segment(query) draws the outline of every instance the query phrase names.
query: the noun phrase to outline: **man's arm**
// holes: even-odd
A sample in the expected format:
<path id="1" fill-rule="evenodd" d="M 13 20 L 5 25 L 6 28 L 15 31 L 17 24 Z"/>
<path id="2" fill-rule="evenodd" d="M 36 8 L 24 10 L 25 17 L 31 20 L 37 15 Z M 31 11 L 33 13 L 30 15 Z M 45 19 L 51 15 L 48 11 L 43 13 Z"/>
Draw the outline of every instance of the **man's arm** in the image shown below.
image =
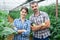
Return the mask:
<path id="1" fill-rule="evenodd" d="M 37 26 L 39 30 L 41 30 L 46 29 L 50 27 L 50 21 L 48 20 L 46 20 L 44 24 L 38 25 Z"/>
<path id="2" fill-rule="evenodd" d="M 34 25 L 36 26 L 31 26 L 32 30 L 32 31 L 36 31 L 46 29 L 50 27 L 50 21 L 48 20 L 46 20 L 44 24 Z"/>

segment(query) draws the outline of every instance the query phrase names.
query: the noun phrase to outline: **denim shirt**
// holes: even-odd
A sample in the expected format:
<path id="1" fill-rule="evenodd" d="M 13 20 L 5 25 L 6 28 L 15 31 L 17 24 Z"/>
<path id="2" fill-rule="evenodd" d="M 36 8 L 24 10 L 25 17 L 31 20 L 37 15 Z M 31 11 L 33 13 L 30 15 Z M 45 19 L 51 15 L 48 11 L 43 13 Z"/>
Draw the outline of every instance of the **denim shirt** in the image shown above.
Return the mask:
<path id="1" fill-rule="evenodd" d="M 23 24 L 21 20 L 22 19 L 15 19 L 13 23 L 14 27 L 14 29 L 17 33 L 17 30 L 25 29 L 27 31 L 20 33 L 22 34 L 18 34 L 14 35 L 14 39 L 12 40 L 29 40 L 30 30 L 31 22 L 30 21 L 26 19 Z"/>

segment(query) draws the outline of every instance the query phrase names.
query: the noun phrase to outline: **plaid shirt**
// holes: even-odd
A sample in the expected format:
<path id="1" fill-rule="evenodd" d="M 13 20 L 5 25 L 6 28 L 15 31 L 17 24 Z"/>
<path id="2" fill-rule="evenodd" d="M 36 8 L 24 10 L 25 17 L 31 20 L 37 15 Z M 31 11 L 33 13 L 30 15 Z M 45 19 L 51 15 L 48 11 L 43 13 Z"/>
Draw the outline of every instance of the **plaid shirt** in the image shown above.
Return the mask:
<path id="1" fill-rule="evenodd" d="M 30 18 L 31 22 L 36 24 L 37 25 L 41 24 L 47 20 L 49 20 L 48 14 L 44 12 L 40 11 L 40 15 L 38 16 L 34 16 L 34 15 L 33 13 L 31 17 L 30 15 Z M 33 31 L 33 36 L 37 38 L 45 38 L 49 36 L 50 34 L 50 33 L 49 29 L 43 29 L 45 30 L 41 30 L 34 32 Z"/>
<path id="2" fill-rule="evenodd" d="M 30 21 L 29 20 L 25 20 L 25 21 L 22 25 L 22 21 L 19 19 L 15 19 L 13 23 L 14 27 L 14 29 L 17 33 L 17 30 L 25 29 L 27 31 L 23 32 L 21 33 L 23 34 L 18 34 L 14 35 L 14 36 L 13 40 L 29 40 L 30 28 Z"/>

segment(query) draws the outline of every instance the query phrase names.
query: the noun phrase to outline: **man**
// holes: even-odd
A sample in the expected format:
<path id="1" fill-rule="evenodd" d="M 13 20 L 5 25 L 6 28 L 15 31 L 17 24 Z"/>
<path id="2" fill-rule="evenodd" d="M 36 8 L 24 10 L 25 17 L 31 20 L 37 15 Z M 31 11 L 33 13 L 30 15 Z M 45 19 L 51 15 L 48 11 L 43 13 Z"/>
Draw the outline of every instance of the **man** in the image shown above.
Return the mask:
<path id="1" fill-rule="evenodd" d="M 33 40 L 49 40 L 50 33 L 49 29 L 50 25 L 50 22 L 48 14 L 45 12 L 39 11 L 38 8 L 38 2 L 34 1 L 33 0 L 30 4 L 31 7 L 34 13 L 34 15 L 33 13 L 30 17 L 31 22 L 34 23 L 32 27 L 31 25 L 31 28 L 33 32 Z"/>

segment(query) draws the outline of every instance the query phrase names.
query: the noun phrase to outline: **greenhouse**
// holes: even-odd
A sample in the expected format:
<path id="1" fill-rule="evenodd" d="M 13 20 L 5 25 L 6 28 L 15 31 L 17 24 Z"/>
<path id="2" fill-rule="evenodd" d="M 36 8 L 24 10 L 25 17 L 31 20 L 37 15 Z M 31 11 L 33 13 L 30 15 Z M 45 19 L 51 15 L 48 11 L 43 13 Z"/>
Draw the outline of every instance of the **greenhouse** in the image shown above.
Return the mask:
<path id="1" fill-rule="evenodd" d="M 37 33 L 37 31 L 40 31 L 45 29 L 37 30 L 38 29 L 37 27 L 38 27 L 38 25 L 37 22 L 35 21 L 36 22 L 36 25 L 35 24 L 34 21 L 33 22 L 30 22 L 30 20 L 34 19 L 35 20 L 33 16 L 32 18 L 30 19 L 30 16 L 32 16 L 33 13 L 35 13 L 37 10 L 34 9 L 33 8 L 32 6 L 35 6 L 33 5 L 34 3 L 31 2 L 35 1 L 38 4 L 38 9 L 39 11 L 44 11 L 42 13 L 46 12 L 48 15 L 49 16 L 49 19 L 50 21 L 49 22 L 50 22 L 50 27 L 48 28 L 50 32 L 50 35 L 49 38 L 48 38 L 49 40 L 60 40 L 60 0 L 0 0 L 0 40 L 24 40 L 24 38 L 26 38 L 25 40 L 27 40 L 29 38 L 29 40 L 33 40 L 34 39 L 34 33 L 33 32 L 36 32 Z M 25 21 L 22 20 L 24 22 L 19 23 L 21 21 L 15 20 L 15 19 L 19 19 L 19 18 L 22 19 L 22 17 L 25 17 L 26 16 L 26 19 L 29 20 L 26 22 L 26 24 L 24 24 L 25 23 Z M 26 30 L 22 30 L 21 33 L 18 32 L 21 30 L 19 29 L 20 28 L 20 25 L 22 29 L 23 29 L 22 26 L 26 26 L 26 24 L 29 24 L 28 26 L 29 26 L 29 27 L 27 27 L 27 29 Z M 22 35 L 23 38 L 20 37 L 21 39 L 19 39 L 18 37 L 16 39 L 13 39 L 15 37 L 15 35 L 17 35 L 17 34 Z M 36 29 L 37 31 L 35 31 L 32 29 L 33 27 L 31 27 L 31 26 L 37 26 L 37 27 L 34 28 L 37 28 L 37 29 Z M 44 23 L 47 18 L 46 19 L 41 18 L 41 20 L 45 21 L 42 24 L 43 26 L 46 24 Z M 16 27 L 18 27 L 19 30 L 16 29 L 15 27 L 15 25 L 18 25 L 18 26 L 16 26 Z M 37 20 L 39 20 L 37 15 Z M 24 12 L 28 14 L 24 14 Z M 31 27 L 31 28 L 29 29 L 29 27 Z M 27 36 L 28 38 L 25 37 Z M 34 10 L 36 11 L 34 12 Z M 47 17 L 47 15 L 45 15 Z M 26 34 L 25 32 L 27 32 Z M 35 36 L 36 38 L 37 36 Z M 28 12 L 27 9 L 28 9 Z M 28 23 L 31 23 L 31 24 Z M 42 40 L 43 40 L 43 37 Z M 23 9 L 25 9 L 23 10 Z M 35 14 L 34 15 L 35 16 Z M 23 15 L 25 15 L 23 16 Z M 17 21 L 15 22 L 15 21 Z M 49 25 L 47 24 L 47 25 Z M 32 25 L 30 26 L 30 25 Z M 28 30 L 26 31 L 26 30 Z M 47 34 L 47 35 L 49 35 Z M 26 35 L 24 36 L 24 35 Z M 32 3 L 32 4 L 31 3 Z M 25 10 L 25 11 L 24 10 Z M 24 12 L 23 11 L 24 11 Z M 23 13 L 23 14 L 22 14 Z M 40 15 L 40 14 L 39 15 Z M 26 15 L 27 15 L 27 16 Z M 48 22 L 48 21 L 47 22 Z M 38 22 L 39 23 L 39 22 Z M 14 24 L 15 23 L 15 24 Z M 22 25 L 22 26 L 21 26 Z M 19 26 L 19 27 L 18 26 Z M 17 30 L 17 31 L 16 31 Z M 23 32 L 24 31 L 24 32 Z M 28 33 L 29 32 L 29 33 Z M 24 33 L 25 33 L 25 34 Z M 41 34 L 40 34 L 41 35 Z M 39 36 L 39 35 L 38 36 Z M 46 35 L 45 35 L 46 36 Z M 44 36 L 43 36 L 44 37 Z M 38 38 L 39 39 L 39 38 Z M 37 40 L 37 39 L 36 40 Z"/>

